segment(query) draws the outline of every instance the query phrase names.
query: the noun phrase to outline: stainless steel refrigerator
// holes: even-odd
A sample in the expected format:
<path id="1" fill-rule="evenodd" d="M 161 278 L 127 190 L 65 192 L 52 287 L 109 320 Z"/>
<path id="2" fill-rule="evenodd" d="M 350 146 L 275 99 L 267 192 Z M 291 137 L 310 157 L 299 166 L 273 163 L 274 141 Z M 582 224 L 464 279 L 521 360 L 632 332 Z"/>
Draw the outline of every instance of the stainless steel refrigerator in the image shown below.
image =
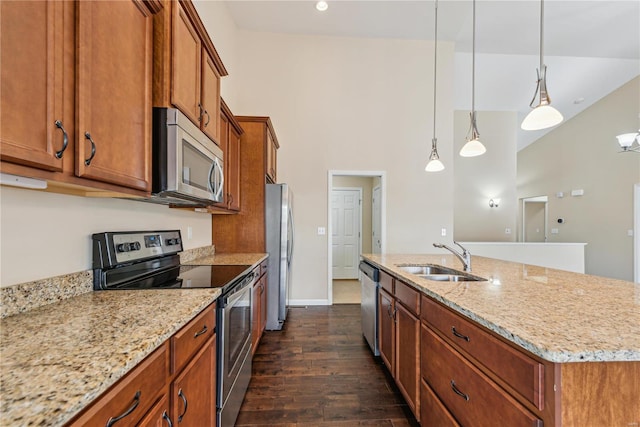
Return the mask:
<path id="1" fill-rule="evenodd" d="M 289 302 L 289 294 L 291 278 L 291 265 L 293 250 L 294 233 L 293 214 L 293 195 L 287 184 L 266 184 L 266 249 L 269 254 L 267 300 L 267 315 L 266 330 L 281 330 L 286 319 Z"/>

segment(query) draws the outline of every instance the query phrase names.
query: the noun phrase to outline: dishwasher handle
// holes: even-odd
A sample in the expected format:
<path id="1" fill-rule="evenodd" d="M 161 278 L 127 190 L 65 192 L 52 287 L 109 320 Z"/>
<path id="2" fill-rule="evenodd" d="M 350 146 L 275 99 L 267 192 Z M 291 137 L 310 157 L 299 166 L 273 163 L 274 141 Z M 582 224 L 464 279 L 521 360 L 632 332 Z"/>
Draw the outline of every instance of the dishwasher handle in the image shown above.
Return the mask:
<path id="1" fill-rule="evenodd" d="M 374 282 L 377 283 L 379 282 L 379 269 L 368 263 L 364 261 L 361 261 L 359 265 L 359 269 Z"/>

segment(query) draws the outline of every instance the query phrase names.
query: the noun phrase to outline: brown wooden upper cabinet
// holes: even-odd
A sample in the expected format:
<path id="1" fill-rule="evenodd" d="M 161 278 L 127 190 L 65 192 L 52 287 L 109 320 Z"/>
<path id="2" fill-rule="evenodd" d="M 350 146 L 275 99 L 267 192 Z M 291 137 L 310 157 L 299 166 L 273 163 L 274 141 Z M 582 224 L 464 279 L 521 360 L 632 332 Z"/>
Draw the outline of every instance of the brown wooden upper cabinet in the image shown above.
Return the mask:
<path id="1" fill-rule="evenodd" d="M 4 172 L 92 188 L 144 195 L 150 191 L 151 173 L 151 120 L 153 39 L 153 15 L 163 7 L 155 1 L 58 2 L 44 1 L 0 3 L 2 67 L 1 76 L 0 137 L 2 168 Z"/>
<path id="2" fill-rule="evenodd" d="M 154 17 L 154 44 L 153 105 L 159 107 L 177 107 L 195 124 L 217 144 L 221 146 L 219 128 L 221 106 L 220 95 L 220 78 L 228 74 L 195 9 L 190 1 L 169 0 L 165 2 L 163 11 Z"/>
<path id="3" fill-rule="evenodd" d="M 277 183 L 277 150 L 279 147 L 278 141 L 275 137 L 275 135 L 268 131 L 267 136 L 267 141 L 266 145 L 267 155 L 267 167 L 266 172 L 267 180 L 272 183 Z"/>
<path id="4" fill-rule="evenodd" d="M 241 188 L 240 179 L 241 175 L 240 164 L 240 143 L 243 130 L 238 122 L 225 102 L 221 99 L 220 134 L 221 147 L 223 150 L 225 159 L 224 164 L 225 183 L 224 198 L 222 205 L 227 209 L 233 211 L 240 211 L 240 200 Z"/>

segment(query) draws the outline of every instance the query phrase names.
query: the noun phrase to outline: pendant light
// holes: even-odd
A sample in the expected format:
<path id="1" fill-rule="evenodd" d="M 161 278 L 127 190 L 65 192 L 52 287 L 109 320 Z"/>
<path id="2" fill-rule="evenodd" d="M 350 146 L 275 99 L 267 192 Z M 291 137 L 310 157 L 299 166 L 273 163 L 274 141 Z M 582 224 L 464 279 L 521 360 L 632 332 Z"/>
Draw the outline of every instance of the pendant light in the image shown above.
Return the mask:
<path id="1" fill-rule="evenodd" d="M 434 135 L 432 141 L 432 146 L 431 153 L 429 157 L 429 161 L 425 167 L 425 171 L 430 172 L 436 172 L 444 170 L 444 164 L 440 161 L 437 149 L 437 141 L 435 129 L 436 129 L 436 103 L 437 59 L 437 37 L 438 5 L 438 0 L 435 0 L 435 34 L 434 41 L 435 39 L 434 56 L 434 91 L 433 102 L 434 106 L 433 111 L 433 131 Z"/>
<path id="2" fill-rule="evenodd" d="M 475 100 L 475 37 L 476 33 L 475 29 L 476 19 L 476 1 L 473 0 L 473 21 L 472 54 L 472 109 L 470 113 L 470 128 L 466 143 L 459 152 L 460 156 L 465 157 L 473 157 L 481 155 L 485 153 L 486 149 L 479 139 L 479 134 L 476 121 Z"/>
<path id="3" fill-rule="evenodd" d="M 539 92 L 539 104 L 526 116 L 521 125 L 522 130 L 539 130 L 548 128 L 557 125 L 563 121 L 563 117 L 560 112 L 550 105 L 551 101 L 547 91 L 546 82 L 546 66 L 543 59 L 544 37 L 544 0 L 541 0 L 540 17 L 540 67 L 537 71 L 537 87 L 530 105 L 532 107 Z"/>

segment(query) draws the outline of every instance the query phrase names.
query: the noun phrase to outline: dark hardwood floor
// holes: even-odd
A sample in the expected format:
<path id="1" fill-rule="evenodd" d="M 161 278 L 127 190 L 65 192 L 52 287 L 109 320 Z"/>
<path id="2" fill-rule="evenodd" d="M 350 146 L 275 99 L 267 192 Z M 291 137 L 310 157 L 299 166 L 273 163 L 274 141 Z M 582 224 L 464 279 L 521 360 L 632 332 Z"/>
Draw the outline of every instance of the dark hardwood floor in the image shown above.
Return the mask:
<path id="1" fill-rule="evenodd" d="M 282 331 L 266 331 L 258 348 L 253 361 L 253 376 L 235 426 L 268 426 L 272 427 L 309 426 L 419 426 L 379 358 L 374 358 L 362 336 L 360 318 L 360 305 L 335 305 L 319 307 L 290 308 L 285 326 Z"/>

